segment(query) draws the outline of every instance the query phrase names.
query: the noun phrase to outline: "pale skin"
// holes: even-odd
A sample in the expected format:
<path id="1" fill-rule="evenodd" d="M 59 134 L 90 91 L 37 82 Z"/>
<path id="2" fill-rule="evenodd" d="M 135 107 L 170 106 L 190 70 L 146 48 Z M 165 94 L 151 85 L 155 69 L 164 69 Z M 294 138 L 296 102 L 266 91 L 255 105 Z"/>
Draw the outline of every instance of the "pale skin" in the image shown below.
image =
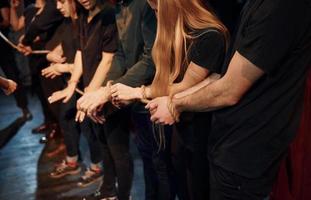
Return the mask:
<path id="1" fill-rule="evenodd" d="M 264 73 L 263 71 L 244 57 L 238 52 L 235 53 L 229 65 L 228 70 L 224 76 L 218 80 L 199 88 L 200 83 L 190 89 L 174 95 L 172 99 L 172 104 L 178 114 L 184 111 L 204 112 L 218 109 L 230 106 L 233 106 L 237 104 L 243 96 Z M 172 124 L 176 122 L 168 110 L 167 101 L 168 103 L 168 97 L 160 97 L 153 100 L 146 106 L 152 113 L 151 120 L 158 123 L 167 124 Z"/>

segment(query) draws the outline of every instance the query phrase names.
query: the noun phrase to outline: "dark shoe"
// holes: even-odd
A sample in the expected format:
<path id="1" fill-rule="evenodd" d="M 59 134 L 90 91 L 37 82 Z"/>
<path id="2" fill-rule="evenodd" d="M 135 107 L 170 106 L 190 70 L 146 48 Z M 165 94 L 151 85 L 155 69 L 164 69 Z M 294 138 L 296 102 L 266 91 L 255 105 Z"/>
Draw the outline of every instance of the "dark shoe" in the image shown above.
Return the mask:
<path id="1" fill-rule="evenodd" d="M 26 121 L 29 121 L 33 119 L 33 117 L 31 113 L 28 109 L 23 109 L 22 112 L 23 112 L 22 119 Z"/>
<path id="2" fill-rule="evenodd" d="M 82 200 L 117 200 L 117 197 L 116 196 L 110 197 L 104 197 L 102 193 L 98 190 L 96 192 L 92 194 L 82 198 L 84 199 Z"/>
<path id="3" fill-rule="evenodd" d="M 47 131 L 48 131 L 49 127 L 49 123 L 44 123 L 42 124 L 37 127 L 33 129 L 32 128 L 32 133 L 43 133 Z"/>
<path id="4" fill-rule="evenodd" d="M 81 170 L 81 169 L 78 164 L 75 167 L 69 166 L 67 162 L 64 160 L 59 164 L 58 164 L 50 174 L 50 177 L 53 178 L 59 178 L 63 177 L 67 175 L 73 175 L 78 174 Z"/>
<path id="5" fill-rule="evenodd" d="M 97 172 L 89 168 L 85 171 L 85 172 L 83 176 L 82 176 L 77 184 L 80 187 L 86 187 L 94 183 L 99 182 L 102 180 L 102 174 L 101 172 Z"/>
<path id="6" fill-rule="evenodd" d="M 48 142 L 48 138 L 45 136 L 44 136 L 40 138 L 39 143 L 46 144 Z"/>

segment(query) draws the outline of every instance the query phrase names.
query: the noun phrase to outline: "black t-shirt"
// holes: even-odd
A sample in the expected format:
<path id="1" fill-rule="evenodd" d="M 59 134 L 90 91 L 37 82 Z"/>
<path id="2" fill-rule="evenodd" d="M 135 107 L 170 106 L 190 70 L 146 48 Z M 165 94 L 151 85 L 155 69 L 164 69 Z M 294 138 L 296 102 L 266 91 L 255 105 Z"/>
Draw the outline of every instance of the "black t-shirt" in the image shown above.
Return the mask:
<path id="1" fill-rule="evenodd" d="M 76 52 L 78 48 L 78 28 L 75 20 L 73 22 L 71 18 L 65 18 L 62 24 L 60 25 L 55 33 L 56 36 L 57 34 L 57 38 L 60 42 L 62 47 L 63 52 L 63 56 L 66 57 L 66 63 L 74 63 L 74 60 Z"/>
<path id="2" fill-rule="evenodd" d="M 264 75 L 258 80 L 242 98 L 237 105 L 220 110 L 214 113 L 211 135 L 209 139 L 210 160 L 215 164 L 240 175 L 251 178 L 261 176 L 269 167 L 277 167 L 276 163 L 285 151 L 297 132 L 307 69 L 311 64 L 311 5 L 310 0 L 300 0 L 296 1 L 286 0 L 250 0 L 246 6 L 242 16 L 238 32 L 235 40 L 231 57 L 236 50 L 260 69 L 264 71 Z"/>
<path id="3" fill-rule="evenodd" d="M 88 13 L 82 13 L 79 17 L 79 48 L 82 52 L 83 72 L 83 81 L 84 87 L 88 85 L 92 79 L 102 58 L 102 52 L 110 53 L 114 53 L 117 49 L 118 36 L 115 18 L 115 11 L 112 6 L 107 3 L 105 6 L 88 24 L 87 19 Z"/>
<path id="4" fill-rule="evenodd" d="M 216 30 L 212 29 L 206 29 L 208 30 L 201 31 L 195 35 L 193 40 L 188 44 L 188 61 L 196 64 L 204 68 L 208 69 L 210 73 L 220 73 L 223 63 L 226 51 L 226 41 L 223 34 Z M 206 112 L 204 113 L 184 112 L 180 117 L 180 122 L 176 124 L 177 129 L 182 141 L 186 147 L 193 151 L 195 148 L 199 148 L 207 145 L 207 139 L 210 128 L 211 120 L 211 113 Z"/>

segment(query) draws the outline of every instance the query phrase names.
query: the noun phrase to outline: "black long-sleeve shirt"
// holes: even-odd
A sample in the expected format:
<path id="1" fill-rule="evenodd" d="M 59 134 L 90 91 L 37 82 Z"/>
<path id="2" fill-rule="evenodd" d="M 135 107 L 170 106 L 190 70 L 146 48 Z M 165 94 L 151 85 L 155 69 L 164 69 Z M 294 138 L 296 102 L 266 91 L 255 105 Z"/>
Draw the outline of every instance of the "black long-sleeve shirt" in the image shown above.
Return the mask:
<path id="1" fill-rule="evenodd" d="M 154 12 L 145 0 L 132 0 L 119 5 L 118 3 L 116 17 L 119 39 L 118 49 L 114 57 L 112 65 L 109 72 L 108 72 L 106 81 L 112 80 L 116 83 L 121 83 L 133 87 L 149 84 L 153 79 L 155 71 L 154 62 L 153 64 L 151 53 L 156 34 L 156 18 Z"/>

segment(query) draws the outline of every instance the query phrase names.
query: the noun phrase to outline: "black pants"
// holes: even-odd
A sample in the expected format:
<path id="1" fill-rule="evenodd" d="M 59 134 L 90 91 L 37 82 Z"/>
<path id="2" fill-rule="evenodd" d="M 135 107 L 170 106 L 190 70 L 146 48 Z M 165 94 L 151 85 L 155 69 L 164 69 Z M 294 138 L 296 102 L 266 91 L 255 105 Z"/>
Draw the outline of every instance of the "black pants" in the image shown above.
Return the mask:
<path id="1" fill-rule="evenodd" d="M 184 117 L 189 117 L 189 119 L 185 119 L 178 124 L 176 129 L 174 129 L 173 139 L 174 143 L 174 149 L 172 157 L 174 166 L 177 174 L 178 196 L 180 200 L 209 200 L 209 164 L 207 156 L 207 147 L 210 121 L 210 117 L 203 113 L 201 114 L 195 114 L 195 116 L 190 115 Z"/>
<path id="2" fill-rule="evenodd" d="M 240 176 L 234 173 L 224 169 L 218 166 L 211 164 L 210 167 L 211 174 L 210 177 L 210 184 L 211 188 L 210 199 L 213 200 L 263 200 L 267 198 L 272 189 L 274 183 L 277 176 L 278 168 L 278 164 L 272 167 L 264 174 L 260 177 L 256 178 L 248 178 Z"/>
<path id="3" fill-rule="evenodd" d="M 104 174 L 103 183 L 101 189 L 101 191 L 105 197 L 117 196 L 119 200 L 129 200 L 130 193 L 132 185 L 133 173 L 133 163 L 132 158 L 129 151 L 129 118 L 130 113 L 128 109 L 123 109 L 118 111 L 117 111 L 106 119 L 104 126 L 104 134 L 102 139 L 103 143 L 103 152 Z M 119 186 L 116 189 L 116 180 Z"/>
<path id="4" fill-rule="evenodd" d="M 90 150 L 90 154 L 91 162 L 95 164 L 100 162 L 103 160 L 102 153 L 102 145 L 100 141 L 99 136 L 103 131 L 103 126 L 99 124 L 94 123 L 91 119 L 87 118 L 86 117 L 80 126 L 82 132 L 85 136 Z M 73 143 L 67 143 L 71 146 L 68 148 L 73 148 L 73 151 L 69 153 L 72 153 L 78 156 L 78 144 L 74 143 L 79 141 L 77 133 L 76 135 L 71 134 L 67 135 L 65 133 L 66 137 L 65 141 L 69 141 L 70 139 L 76 141 L 70 141 Z M 75 138 L 70 138 L 70 137 L 74 137 Z"/>
<path id="5" fill-rule="evenodd" d="M 18 107 L 22 109 L 26 109 L 28 105 L 27 96 L 27 94 L 19 77 L 19 73 L 13 52 L 11 49 L 11 47 L 7 47 L 7 45 L 0 42 L 1 48 L 0 52 L 1 56 L 0 61 L 0 65 L 7 78 L 11 79 L 16 82 L 19 85 L 14 93 L 14 96 Z"/>
<path id="6" fill-rule="evenodd" d="M 79 151 L 80 133 L 80 128 L 79 123 L 75 122 L 75 116 L 77 111 L 76 109 L 76 105 L 77 97 L 78 96 L 74 95 L 73 96 L 67 103 L 61 104 L 60 109 L 60 117 L 59 122 L 60 120 L 60 126 L 63 131 L 64 138 L 64 142 L 66 147 L 67 153 L 68 156 L 73 157 L 79 155 Z M 92 139 L 89 143 L 91 143 Z M 99 159 L 94 159 L 97 160 Z"/>
<path id="7" fill-rule="evenodd" d="M 172 132 L 168 126 L 165 130 L 165 140 L 163 141 L 166 145 L 159 146 L 159 137 L 158 132 L 154 132 L 152 123 L 150 120 L 150 114 L 144 113 L 132 112 L 132 119 L 135 130 L 135 137 L 134 139 L 143 162 L 144 173 L 145 187 L 145 200 L 171 200 L 175 199 L 175 193 L 173 175 L 173 169 L 170 157 L 171 145 L 171 134 Z"/>

